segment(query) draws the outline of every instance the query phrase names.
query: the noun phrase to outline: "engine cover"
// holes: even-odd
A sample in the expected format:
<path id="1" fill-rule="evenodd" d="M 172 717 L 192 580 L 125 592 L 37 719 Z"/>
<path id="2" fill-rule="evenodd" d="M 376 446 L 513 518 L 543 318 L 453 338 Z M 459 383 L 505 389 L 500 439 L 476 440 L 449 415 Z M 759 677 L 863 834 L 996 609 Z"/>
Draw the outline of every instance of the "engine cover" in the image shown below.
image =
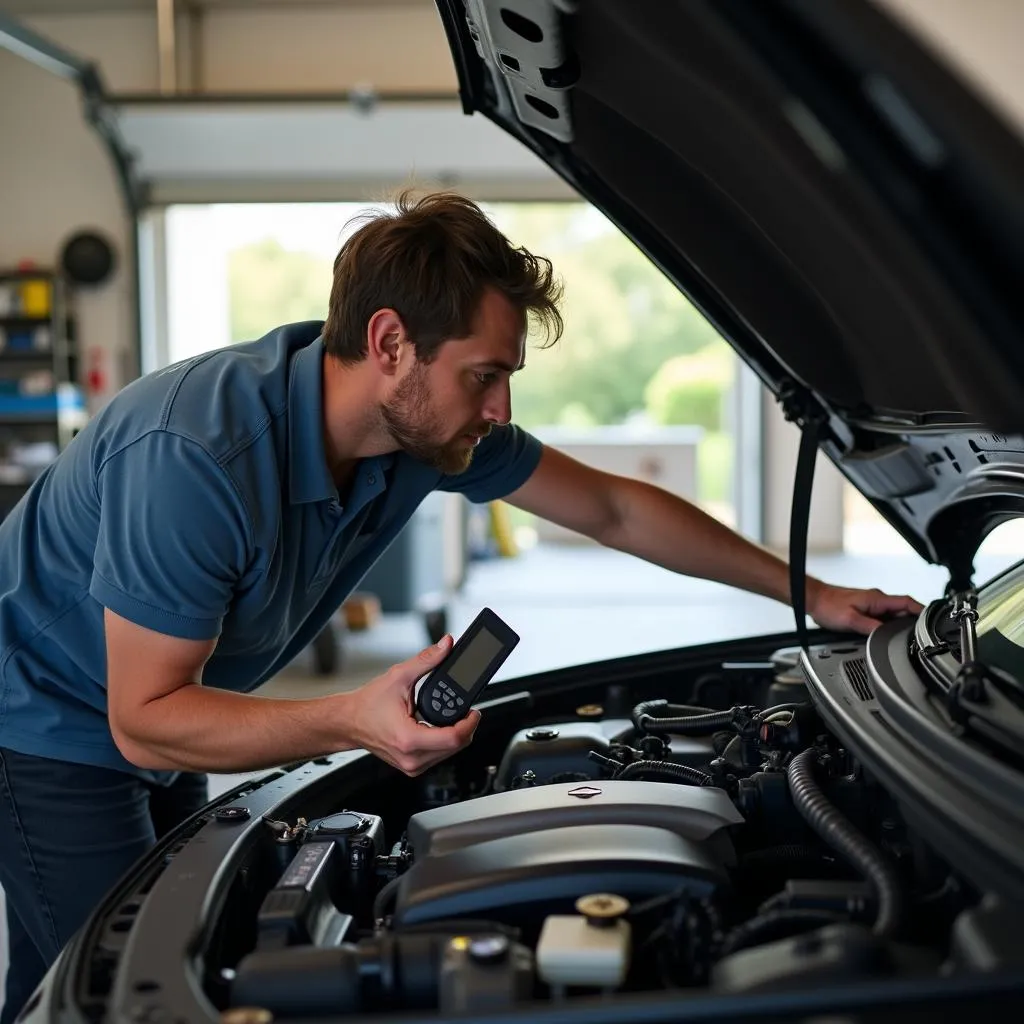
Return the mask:
<path id="1" fill-rule="evenodd" d="M 707 848 L 668 829 L 636 824 L 614 825 L 583 824 L 513 835 L 467 845 L 417 861 L 402 878 L 396 897 L 394 924 L 398 928 L 437 920 L 472 917 L 500 920 L 525 926 L 550 914 L 572 913 L 576 899 L 591 892 L 613 892 L 635 902 L 674 892 L 687 892 L 698 898 L 707 898 L 728 880 L 724 869 Z"/>
<path id="2" fill-rule="evenodd" d="M 446 854 L 472 844 L 573 826 L 596 825 L 637 825 L 661 828 L 708 848 L 717 862 L 731 866 L 734 862 L 734 853 L 728 829 L 745 821 L 723 789 L 655 782 L 604 780 L 592 783 L 562 783 L 503 792 L 464 801 L 418 813 L 408 821 L 408 839 L 416 859 Z"/>

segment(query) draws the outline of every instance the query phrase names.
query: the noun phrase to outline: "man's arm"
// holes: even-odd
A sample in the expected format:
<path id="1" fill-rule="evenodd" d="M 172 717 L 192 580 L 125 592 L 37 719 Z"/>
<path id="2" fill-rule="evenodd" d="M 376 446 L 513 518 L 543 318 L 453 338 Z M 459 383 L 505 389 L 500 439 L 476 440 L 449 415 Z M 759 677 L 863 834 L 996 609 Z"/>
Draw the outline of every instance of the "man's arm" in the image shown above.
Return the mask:
<path id="1" fill-rule="evenodd" d="M 136 766 L 156 770 L 232 772 L 261 769 L 350 749 L 367 749 L 407 774 L 416 775 L 470 743 L 480 716 L 475 711 L 452 727 L 426 728 L 412 718 L 411 693 L 416 680 L 440 662 L 450 650 L 451 637 L 394 667 L 356 691 L 305 700 L 276 699 L 233 693 L 201 685 L 201 671 L 214 650 L 216 641 L 186 640 L 157 633 L 105 610 L 105 626 L 108 668 L 108 718 L 113 738 L 124 757 Z"/>
<path id="2" fill-rule="evenodd" d="M 786 603 L 790 602 L 789 573 L 787 563 L 726 527 L 694 505 L 653 485 L 593 469 L 554 449 L 545 447 L 537 468 L 527 482 L 505 499 L 511 504 L 615 548 L 683 574 L 721 582 Z M 893 597 L 874 590 L 851 590 L 833 587 L 812 577 L 807 578 L 808 611 L 820 625 L 865 631 L 877 625 L 879 616 L 920 610 L 920 605 L 908 597 Z"/>

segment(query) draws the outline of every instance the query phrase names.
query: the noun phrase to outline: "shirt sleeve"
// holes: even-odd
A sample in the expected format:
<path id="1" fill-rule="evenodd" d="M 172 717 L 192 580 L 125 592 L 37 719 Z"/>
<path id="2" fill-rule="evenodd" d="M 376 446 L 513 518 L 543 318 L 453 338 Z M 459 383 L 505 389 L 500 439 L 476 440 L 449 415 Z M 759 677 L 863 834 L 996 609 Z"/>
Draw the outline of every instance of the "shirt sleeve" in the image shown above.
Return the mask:
<path id="1" fill-rule="evenodd" d="M 538 465 L 542 451 L 542 443 L 528 432 L 514 425 L 493 428 L 475 449 L 470 467 L 463 473 L 443 476 L 437 489 L 462 493 L 473 503 L 483 503 L 503 498 L 517 489 L 528 480 Z"/>
<path id="2" fill-rule="evenodd" d="M 177 434 L 156 430 L 107 459 L 98 472 L 97 484 L 100 500 L 100 517 L 90 593 L 99 603 L 132 622 L 161 633 L 187 639 L 206 640 L 216 638 L 248 559 L 250 523 L 243 501 L 225 471 L 199 444 Z"/>

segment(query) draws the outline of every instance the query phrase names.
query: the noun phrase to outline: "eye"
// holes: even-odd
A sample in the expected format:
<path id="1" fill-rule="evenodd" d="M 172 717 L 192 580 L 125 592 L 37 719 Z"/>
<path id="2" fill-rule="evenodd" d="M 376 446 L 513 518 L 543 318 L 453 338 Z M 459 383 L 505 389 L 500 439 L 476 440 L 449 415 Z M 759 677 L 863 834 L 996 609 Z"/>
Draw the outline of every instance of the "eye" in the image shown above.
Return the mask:
<path id="1" fill-rule="evenodd" d="M 497 374 L 494 372 L 478 372 L 474 374 L 475 379 L 482 385 L 487 386 L 494 382 L 497 378 Z"/>

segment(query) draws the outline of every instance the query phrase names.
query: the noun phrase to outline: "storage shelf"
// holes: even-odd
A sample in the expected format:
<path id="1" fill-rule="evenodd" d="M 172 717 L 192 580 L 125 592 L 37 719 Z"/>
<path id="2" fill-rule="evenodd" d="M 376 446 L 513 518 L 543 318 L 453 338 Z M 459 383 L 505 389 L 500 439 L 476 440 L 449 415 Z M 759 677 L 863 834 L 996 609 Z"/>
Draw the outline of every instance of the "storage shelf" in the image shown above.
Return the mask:
<path id="1" fill-rule="evenodd" d="M 40 268 L 20 270 L 6 270 L 0 271 L 0 282 L 32 280 L 34 279 L 51 281 L 55 281 L 55 275 L 53 271 Z"/>
<path id="2" fill-rule="evenodd" d="M 0 479 L 0 520 L 6 516 L 31 485 L 34 475 L 28 474 L 22 483 L 16 470 L 19 459 L 17 448 L 41 443 L 53 447 L 55 454 L 63 450 L 88 420 L 77 379 L 79 360 L 76 323 L 67 281 L 57 269 L 6 267 L 0 269 L 0 289 L 6 294 L 0 313 L 0 376 L 5 386 L 3 406 L 0 410 L 0 460 L 12 475 L 6 480 Z M 53 377 L 53 389 L 24 388 L 30 378 L 45 372 Z M 36 341 L 50 344 L 36 348 Z"/>
<path id="3" fill-rule="evenodd" d="M 0 363 L 12 363 L 28 361 L 37 361 L 46 363 L 48 365 L 52 364 L 53 358 L 53 354 L 52 350 L 22 350 L 0 349 Z"/>

